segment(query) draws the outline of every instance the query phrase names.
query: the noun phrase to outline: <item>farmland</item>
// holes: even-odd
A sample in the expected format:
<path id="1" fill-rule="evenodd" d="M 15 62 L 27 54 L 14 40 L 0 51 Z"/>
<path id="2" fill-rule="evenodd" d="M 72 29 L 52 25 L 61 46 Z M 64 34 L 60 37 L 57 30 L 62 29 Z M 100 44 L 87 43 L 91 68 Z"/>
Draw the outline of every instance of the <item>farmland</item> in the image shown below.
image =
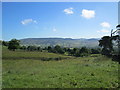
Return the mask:
<path id="1" fill-rule="evenodd" d="M 99 54 L 92 54 L 86 57 L 78 57 L 68 56 L 57 54 L 45 52 L 31 51 L 18 51 L 20 50 L 14 51 L 9 51 L 7 48 L 3 47 L 3 51 L 2 72 L 3 77 L 2 86 L 4 88 L 116 88 L 120 85 L 117 84 L 119 83 L 118 78 L 118 62 L 112 61 L 111 58 L 108 58 Z"/>
<path id="2" fill-rule="evenodd" d="M 2 89 L 5 90 L 9 88 L 13 90 L 23 89 L 38 88 L 53 88 L 57 89 L 72 88 L 90 89 L 97 88 L 102 89 L 107 88 L 107 90 L 112 89 L 119 90 L 120 86 L 120 74 L 119 70 L 120 62 L 120 21 L 118 20 L 120 4 L 119 2 L 113 2 L 109 3 L 104 0 L 106 2 L 79 2 L 78 0 L 74 1 L 65 0 L 63 1 L 55 1 L 53 2 L 49 1 L 41 2 L 43 1 L 38 2 L 31 0 L 30 2 L 26 0 L 24 3 L 20 1 L 16 2 L 13 0 L 9 2 L 5 1 L 1 2 L 1 21 L 0 25 L 3 32 L 1 36 L 0 41 L 1 56 L 2 60 L 1 59 L 0 65 L 2 69 L 0 74 L 2 77 L 0 78 L 1 82 Z"/>

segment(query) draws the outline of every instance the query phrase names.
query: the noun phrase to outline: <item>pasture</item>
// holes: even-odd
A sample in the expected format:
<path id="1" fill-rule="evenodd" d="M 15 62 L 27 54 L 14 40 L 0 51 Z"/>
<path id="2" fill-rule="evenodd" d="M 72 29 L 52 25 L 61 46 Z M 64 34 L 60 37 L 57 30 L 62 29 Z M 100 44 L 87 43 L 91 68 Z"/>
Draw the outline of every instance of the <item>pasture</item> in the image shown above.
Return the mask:
<path id="1" fill-rule="evenodd" d="M 3 53 L 2 62 L 2 88 L 117 88 L 119 87 L 118 74 L 118 62 L 112 61 L 111 58 L 108 58 L 99 54 L 93 54 L 87 57 L 76 57 L 68 56 L 57 54 L 45 52 L 41 52 L 33 51 L 35 52 L 19 51 L 10 51 L 6 48 L 4 46 L 3 50 L 2 55 Z"/>

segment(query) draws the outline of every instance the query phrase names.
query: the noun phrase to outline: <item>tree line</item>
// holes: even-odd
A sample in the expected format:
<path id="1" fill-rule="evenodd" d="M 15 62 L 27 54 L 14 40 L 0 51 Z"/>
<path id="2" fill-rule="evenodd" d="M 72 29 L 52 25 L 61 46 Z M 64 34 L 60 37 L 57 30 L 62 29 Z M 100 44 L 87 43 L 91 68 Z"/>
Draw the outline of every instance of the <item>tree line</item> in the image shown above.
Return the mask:
<path id="1" fill-rule="evenodd" d="M 101 49 L 99 48 L 86 48 L 88 47 L 74 48 L 62 47 L 58 45 L 54 46 L 55 47 L 51 46 L 45 47 L 43 48 L 39 46 L 26 46 L 22 45 L 21 47 L 20 42 L 20 41 L 16 39 L 12 39 L 12 40 L 8 42 L 4 41 L 2 41 L 2 44 L 3 46 L 7 46 L 9 50 L 16 51 L 14 50 L 18 49 L 26 51 L 38 51 L 43 52 L 41 51 L 46 51 L 50 53 L 67 54 L 65 55 L 67 55 L 79 57 L 87 56 L 91 54 L 100 54 L 101 53 Z"/>

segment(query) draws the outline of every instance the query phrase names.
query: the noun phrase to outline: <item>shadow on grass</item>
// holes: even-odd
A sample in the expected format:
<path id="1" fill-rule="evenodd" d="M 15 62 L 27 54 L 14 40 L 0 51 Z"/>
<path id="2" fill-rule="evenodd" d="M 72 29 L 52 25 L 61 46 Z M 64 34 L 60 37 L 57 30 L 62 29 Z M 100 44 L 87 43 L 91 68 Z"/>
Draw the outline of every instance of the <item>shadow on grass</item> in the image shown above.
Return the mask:
<path id="1" fill-rule="evenodd" d="M 56 61 L 64 59 L 69 59 L 71 58 L 65 57 L 57 57 L 53 58 L 49 57 L 51 58 L 41 57 L 7 57 L 9 58 L 5 57 L 1 59 L 6 60 L 18 60 L 27 59 L 40 60 L 45 61 L 56 60 Z"/>
<path id="2" fill-rule="evenodd" d="M 115 61 L 119 62 L 120 65 L 120 55 L 113 55 L 112 58 L 113 61 Z"/>

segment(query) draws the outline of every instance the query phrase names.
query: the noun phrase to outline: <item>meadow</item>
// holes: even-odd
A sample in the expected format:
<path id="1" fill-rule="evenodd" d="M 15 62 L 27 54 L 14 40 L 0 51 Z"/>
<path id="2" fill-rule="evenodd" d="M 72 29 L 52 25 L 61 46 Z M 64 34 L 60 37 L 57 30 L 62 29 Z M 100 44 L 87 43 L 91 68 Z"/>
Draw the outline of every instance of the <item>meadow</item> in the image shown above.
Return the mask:
<path id="1" fill-rule="evenodd" d="M 2 58 L 3 59 L 2 62 L 2 88 L 117 88 L 119 87 L 118 74 L 118 69 L 119 63 L 114 61 L 110 58 L 103 56 L 99 54 L 92 54 L 86 57 L 78 57 L 68 56 L 52 53 L 44 52 L 32 51 L 34 52 L 28 51 L 9 51 L 7 48 L 3 47 Z"/>

